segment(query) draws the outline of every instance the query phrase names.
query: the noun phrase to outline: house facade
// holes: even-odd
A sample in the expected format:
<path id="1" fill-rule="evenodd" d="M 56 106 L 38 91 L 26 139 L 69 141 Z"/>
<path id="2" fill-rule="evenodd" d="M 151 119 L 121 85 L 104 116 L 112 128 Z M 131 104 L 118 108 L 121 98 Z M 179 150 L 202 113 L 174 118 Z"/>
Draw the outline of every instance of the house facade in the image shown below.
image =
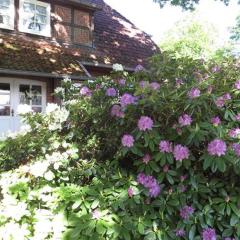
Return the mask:
<path id="1" fill-rule="evenodd" d="M 15 131 L 19 129 L 20 121 L 16 111 L 20 104 L 29 104 L 35 112 L 43 112 L 47 103 L 56 101 L 52 94 L 64 76 L 68 75 L 72 80 L 81 81 L 111 72 L 113 63 L 121 63 L 127 71 L 132 71 L 137 64 L 145 65 L 146 59 L 159 51 L 157 47 L 148 35 L 137 28 L 128 20 L 101 0 L 12 0 L 0 0 L 0 135 L 8 131 Z"/>

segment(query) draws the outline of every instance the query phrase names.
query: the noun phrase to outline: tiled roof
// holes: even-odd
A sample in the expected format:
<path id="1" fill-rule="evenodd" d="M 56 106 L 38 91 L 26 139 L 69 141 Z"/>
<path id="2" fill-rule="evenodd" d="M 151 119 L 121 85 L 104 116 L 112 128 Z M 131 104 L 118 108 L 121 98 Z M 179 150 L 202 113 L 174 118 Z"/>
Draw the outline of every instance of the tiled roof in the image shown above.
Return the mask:
<path id="1" fill-rule="evenodd" d="M 0 69 L 7 69 L 21 71 L 27 71 L 43 73 L 60 74 L 66 74 L 80 76 L 86 76 L 78 61 L 105 64 L 109 64 L 120 63 L 127 67 L 134 68 L 137 64 L 141 64 L 145 65 L 147 58 L 160 51 L 156 45 L 147 34 L 137 28 L 129 21 L 116 11 L 107 5 L 101 0 L 89 0 L 94 4 L 103 6 L 103 9 L 95 12 L 95 34 L 94 48 L 82 47 L 73 47 L 69 45 L 62 46 L 56 42 L 25 35 L 17 35 L 6 33 L 0 33 Z"/>
<path id="2" fill-rule="evenodd" d="M 0 34 L 0 68 L 5 69 L 21 71 L 27 71 L 43 73 L 60 74 L 69 74 L 78 76 L 85 75 L 84 72 L 79 65 L 76 57 L 69 53 L 63 48 L 56 45 L 51 44 L 44 40 L 37 39 L 34 41 L 30 37 L 14 35 L 6 34 Z"/>
<path id="3" fill-rule="evenodd" d="M 115 63 L 121 63 L 129 67 L 133 67 L 139 64 L 145 64 L 147 58 L 160 51 L 156 44 L 152 41 L 151 37 L 139 29 L 132 23 L 115 10 L 103 2 L 103 0 L 91 0 L 98 4 L 103 4 L 103 10 L 95 12 L 95 33 L 96 37 L 95 44 L 98 51 L 102 57 L 106 62 Z"/>

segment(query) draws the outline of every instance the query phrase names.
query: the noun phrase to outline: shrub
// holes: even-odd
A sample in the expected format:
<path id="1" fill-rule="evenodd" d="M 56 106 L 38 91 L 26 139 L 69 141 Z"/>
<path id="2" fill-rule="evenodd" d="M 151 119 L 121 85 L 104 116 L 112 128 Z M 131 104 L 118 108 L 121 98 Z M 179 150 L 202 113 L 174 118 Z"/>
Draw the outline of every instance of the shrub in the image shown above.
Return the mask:
<path id="1" fill-rule="evenodd" d="M 46 239 L 126 239 L 196 239 L 238 239 L 240 235 L 240 190 L 238 183 L 240 172 L 239 158 L 240 154 L 239 133 L 240 110 L 239 105 L 240 86 L 239 75 L 239 63 L 235 60 L 231 59 L 217 66 L 213 63 L 206 65 L 191 80 L 179 79 L 175 82 L 174 77 L 165 75 L 158 81 L 151 81 L 151 74 L 140 68 L 132 75 L 115 71 L 111 77 L 100 78 L 93 82 L 84 83 L 79 89 L 73 86 L 70 80 L 65 80 L 61 89 L 56 90 L 63 101 L 63 107 L 50 106 L 46 115 L 27 113 L 26 120 L 31 127 L 28 134 L 18 136 L 14 139 L 8 139 L 2 146 L 2 154 L 5 158 L 2 165 L 9 159 L 19 156 L 18 161 L 27 163 L 14 170 L 2 173 L 0 184 L 2 197 L 0 211 L 0 236 L 10 236 L 13 226 L 23 238 Z M 9 150 L 25 136 L 29 139 L 29 144 L 21 147 L 27 151 L 23 156 L 17 155 L 19 148 L 12 154 Z M 33 132 L 33 148 L 30 147 Z"/>

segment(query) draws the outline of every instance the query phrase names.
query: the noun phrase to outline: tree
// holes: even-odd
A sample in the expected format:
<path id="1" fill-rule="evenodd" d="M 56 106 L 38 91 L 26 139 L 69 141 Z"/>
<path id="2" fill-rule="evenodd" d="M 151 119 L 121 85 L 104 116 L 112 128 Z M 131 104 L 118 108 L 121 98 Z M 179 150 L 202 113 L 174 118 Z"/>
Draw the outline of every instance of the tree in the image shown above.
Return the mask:
<path id="1" fill-rule="evenodd" d="M 231 34 L 230 38 L 235 42 L 236 42 L 240 41 L 240 14 L 236 19 L 236 24 L 233 28 L 232 27 Z"/>
<path id="2" fill-rule="evenodd" d="M 170 4 L 174 6 L 179 6 L 183 8 L 185 10 L 194 10 L 196 5 L 198 4 L 200 0 L 152 0 L 155 2 L 159 3 L 160 7 L 164 7 L 166 4 Z M 231 0 L 217 0 L 222 2 L 226 5 L 228 5 L 229 4 Z M 238 2 L 240 5 L 240 0 Z"/>
<path id="3" fill-rule="evenodd" d="M 217 32 L 215 28 L 211 24 L 204 22 L 200 19 L 193 15 L 186 18 L 181 21 L 168 31 L 160 44 L 160 48 L 164 51 L 175 53 L 174 54 L 176 58 L 183 58 L 187 57 L 192 59 L 209 58 L 216 50 L 218 48 L 217 43 Z"/>

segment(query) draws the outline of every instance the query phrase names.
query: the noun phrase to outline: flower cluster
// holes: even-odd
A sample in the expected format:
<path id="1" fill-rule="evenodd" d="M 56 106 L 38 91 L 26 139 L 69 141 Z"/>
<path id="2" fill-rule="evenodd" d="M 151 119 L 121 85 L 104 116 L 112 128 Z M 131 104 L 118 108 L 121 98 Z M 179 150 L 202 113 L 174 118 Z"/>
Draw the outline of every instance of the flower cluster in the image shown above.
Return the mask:
<path id="1" fill-rule="evenodd" d="M 188 114 L 183 114 L 183 115 L 179 117 L 178 121 L 180 126 L 183 127 L 183 126 L 187 126 L 191 125 L 192 121 L 191 115 L 190 117 Z"/>
<path id="2" fill-rule="evenodd" d="M 214 116 L 211 120 L 211 123 L 215 126 L 217 126 L 221 124 L 221 121 L 219 117 L 217 115 L 215 118 Z"/>
<path id="3" fill-rule="evenodd" d="M 188 93 L 188 97 L 191 99 L 198 98 L 199 97 L 201 92 L 200 91 L 198 88 L 192 88 Z"/>
<path id="4" fill-rule="evenodd" d="M 156 179 L 152 176 L 145 175 L 144 173 L 139 173 L 137 179 L 138 183 L 143 185 L 143 186 L 149 190 L 149 196 L 152 197 L 157 197 L 160 193 L 161 189 Z"/>
<path id="5" fill-rule="evenodd" d="M 189 149 L 186 147 L 179 144 L 175 146 L 174 149 L 173 154 L 176 161 L 181 161 L 185 159 L 188 159 L 189 157 Z"/>
<path id="6" fill-rule="evenodd" d="M 113 97 L 115 97 L 117 94 L 117 90 L 116 92 L 115 88 L 108 88 L 106 91 L 106 96 Z"/>
<path id="7" fill-rule="evenodd" d="M 215 229 L 209 228 L 207 228 L 203 230 L 202 235 L 202 240 L 216 240 L 217 238 L 216 234 Z"/>
<path id="8" fill-rule="evenodd" d="M 149 87 L 153 90 L 159 90 L 160 88 L 160 84 L 156 82 L 153 82 L 149 84 Z"/>
<path id="9" fill-rule="evenodd" d="M 164 140 L 162 140 L 161 142 L 160 140 L 159 147 L 160 152 L 165 153 L 171 153 L 173 150 L 172 143 L 168 141 Z"/>
<path id="10" fill-rule="evenodd" d="M 209 155 L 213 156 L 217 156 L 219 157 L 223 155 L 225 155 L 225 153 L 227 149 L 226 143 L 222 140 L 218 139 L 216 139 L 212 141 L 208 144 L 208 151 Z"/>
<path id="11" fill-rule="evenodd" d="M 135 72 L 140 72 L 145 71 L 145 68 L 141 65 L 140 64 L 135 67 Z"/>
<path id="12" fill-rule="evenodd" d="M 235 138 L 239 137 L 240 133 L 240 128 L 233 128 L 235 129 L 231 129 L 228 133 L 228 134 L 231 138 Z"/>
<path id="13" fill-rule="evenodd" d="M 92 92 L 88 87 L 84 86 L 80 89 L 80 95 L 90 97 L 92 94 Z"/>
<path id="14" fill-rule="evenodd" d="M 228 93 L 227 93 L 222 96 L 218 97 L 215 101 L 216 106 L 219 108 L 225 107 L 224 106 L 226 102 L 226 101 L 231 100 L 231 95 Z"/>
<path id="15" fill-rule="evenodd" d="M 132 135 L 126 134 L 122 137 L 122 140 L 121 141 L 123 146 L 126 147 L 130 148 L 133 147 L 135 139 L 134 141 L 134 139 Z"/>
<path id="16" fill-rule="evenodd" d="M 184 237 L 186 233 L 184 229 L 180 228 L 180 229 L 175 230 L 176 236 L 179 237 Z"/>
<path id="17" fill-rule="evenodd" d="M 240 90 L 240 80 L 238 80 L 234 83 L 236 84 L 234 85 L 237 90 Z"/>
<path id="18" fill-rule="evenodd" d="M 149 154 L 145 154 L 143 158 L 142 159 L 143 163 L 148 164 L 148 163 L 151 159 L 151 155 Z"/>
<path id="19" fill-rule="evenodd" d="M 120 101 L 122 107 L 125 107 L 132 104 L 135 104 L 136 98 L 130 94 L 126 93 L 122 95 Z"/>
<path id="20" fill-rule="evenodd" d="M 152 130 L 153 125 L 153 121 L 150 117 L 144 116 L 142 116 L 138 121 L 138 126 L 139 130 L 143 131 Z"/>
<path id="21" fill-rule="evenodd" d="M 189 219 L 190 215 L 192 215 L 194 211 L 194 210 L 191 206 L 187 206 L 188 205 L 184 206 L 184 207 L 180 209 L 180 215 L 182 219 L 187 220 Z"/>
<path id="22" fill-rule="evenodd" d="M 123 113 L 122 109 L 120 105 L 116 105 L 116 104 L 112 106 L 111 111 L 111 116 L 114 117 L 123 118 L 124 116 L 124 111 Z"/>

